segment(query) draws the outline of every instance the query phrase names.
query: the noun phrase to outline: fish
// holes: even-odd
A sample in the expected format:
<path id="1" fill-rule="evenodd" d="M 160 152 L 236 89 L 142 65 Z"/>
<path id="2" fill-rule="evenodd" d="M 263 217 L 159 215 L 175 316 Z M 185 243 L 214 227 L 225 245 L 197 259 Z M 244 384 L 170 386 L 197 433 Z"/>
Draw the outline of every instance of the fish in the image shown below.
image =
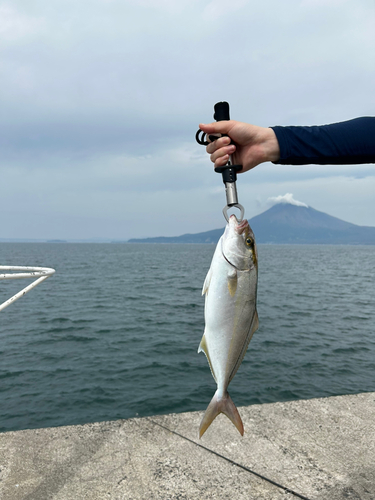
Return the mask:
<path id="1" fill-rule="evenodd" d="M 244 426 L 238 411 L 229 394 L 227 388 L 242 362 L 253 334 L 258 329 L 259 323 L 256 306 L 258 274 L 258 257 L 254 234 L 247 220 L 239 221 L 235 215 L 231 215 L 215 250 L 210 267 L 204 282 L 202 293 L 205 297 L 205 327 L 203 336 L 198 349 L 198 353 L 203 351 L 206 356 L 214 379 L 217 384 L 217 389 L 205 412 L 199 428 L 199 438 L 201 438 L 213 421 L 220 413 L 224 413 L 236 427 L 242 436 L 244 432 Z"/>

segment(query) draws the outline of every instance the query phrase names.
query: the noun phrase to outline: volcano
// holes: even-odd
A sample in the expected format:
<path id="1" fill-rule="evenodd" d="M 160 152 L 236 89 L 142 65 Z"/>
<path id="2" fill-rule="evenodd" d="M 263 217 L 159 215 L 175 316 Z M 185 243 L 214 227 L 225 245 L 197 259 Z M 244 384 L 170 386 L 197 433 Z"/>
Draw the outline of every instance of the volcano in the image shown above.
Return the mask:
<path id="1" fill-rule="evenodd" d="M 307 206 L 300 206 L 289 203 L 279 203 L 262 213 L 248 220 L 250 225 L 254 232 L 257 243 L 280 244 L 339 244 L 362 245 L 375 245 L 375 227 L 361 226 L 347 222 Z M 225 229 L 221 228 L 194 234 L 186 234 L 174 237 L 157 237 L 141 239 L 132 239 L 128 242 L 141 243 L 216 243 Z"/>

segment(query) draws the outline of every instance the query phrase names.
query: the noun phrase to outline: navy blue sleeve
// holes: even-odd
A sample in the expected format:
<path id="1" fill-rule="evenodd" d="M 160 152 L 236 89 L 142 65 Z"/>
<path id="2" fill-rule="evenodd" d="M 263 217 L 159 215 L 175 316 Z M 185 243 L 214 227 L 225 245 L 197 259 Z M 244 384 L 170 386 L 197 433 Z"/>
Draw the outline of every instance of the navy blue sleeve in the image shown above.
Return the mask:
<path id="1" fill-rule="evenodd" d="M 278 140 L 280 148 L 280 159 L 275 164 L 301 165 L 306 164 L 352 164 L 375 163 L 375 117 L 363 117 L 347 121 L 323 126 L 289 126 L 283 127 L 279 126 L 271 127 L 274 131 Z"/>

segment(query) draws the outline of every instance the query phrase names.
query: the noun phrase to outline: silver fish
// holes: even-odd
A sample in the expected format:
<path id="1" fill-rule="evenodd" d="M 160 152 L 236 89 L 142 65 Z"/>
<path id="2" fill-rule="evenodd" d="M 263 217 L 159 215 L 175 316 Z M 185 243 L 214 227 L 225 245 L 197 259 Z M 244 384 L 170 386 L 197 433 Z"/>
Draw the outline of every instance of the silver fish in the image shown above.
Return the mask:
<path id="1" fill-rule="evenodd" d="M 231 215 L 225 230 L 218 243 L 207 275 L 203 286 L 202 295 L 205 294 L 205 330 L 199 347 L 198 352 L 204 351 L 209 363 L 212 374 L 217 384 L 217 390 L 206 410 L 199 429 L 199 437 L 201 437 L 219 413 L 224 413 L 232 422 L 243 436 L 244 430 L 242 421 L 237 409 L 227 391 L 228 386 L 236 373 L 243 359 L 253 334 L 259 326 L 256 304 L 258 267 L 257 252 L 254 235 L 246 219 L 239 223 L 235 215 Z"/>

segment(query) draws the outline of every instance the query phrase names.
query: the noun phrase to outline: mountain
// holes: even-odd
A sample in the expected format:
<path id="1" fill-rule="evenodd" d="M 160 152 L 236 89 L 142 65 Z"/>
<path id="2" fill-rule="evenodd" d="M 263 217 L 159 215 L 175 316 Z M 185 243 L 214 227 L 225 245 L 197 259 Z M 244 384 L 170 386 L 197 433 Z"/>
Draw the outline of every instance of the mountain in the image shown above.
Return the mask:
<path id="1" fill-rule="evenodd" d="M 257 243 L 292 244 L 350 244 L 375 245 L 375 227 L 359 226 L 342 220 L 309 207 L 285 203 L 279 203 L 248 221 L 254 232 Z M 128 243 L 216 243 L 223 232 L 223 228 L 195 234 L 186 234 L 175 237 L 157 237 L 141 239 L 131 239 Z"/>
<path id="2" fill-rule="evenodd" d="M 291 204 L 282 203 L 273 206 L 268 210 L 259 215 L 252 218 L 250 224 L 259 243 L 289 243 L 312 244 L 375 244 L 375 227 L 359 226 L 342 220 L 319 211 L 311 207 L 298 206 Z"/>

